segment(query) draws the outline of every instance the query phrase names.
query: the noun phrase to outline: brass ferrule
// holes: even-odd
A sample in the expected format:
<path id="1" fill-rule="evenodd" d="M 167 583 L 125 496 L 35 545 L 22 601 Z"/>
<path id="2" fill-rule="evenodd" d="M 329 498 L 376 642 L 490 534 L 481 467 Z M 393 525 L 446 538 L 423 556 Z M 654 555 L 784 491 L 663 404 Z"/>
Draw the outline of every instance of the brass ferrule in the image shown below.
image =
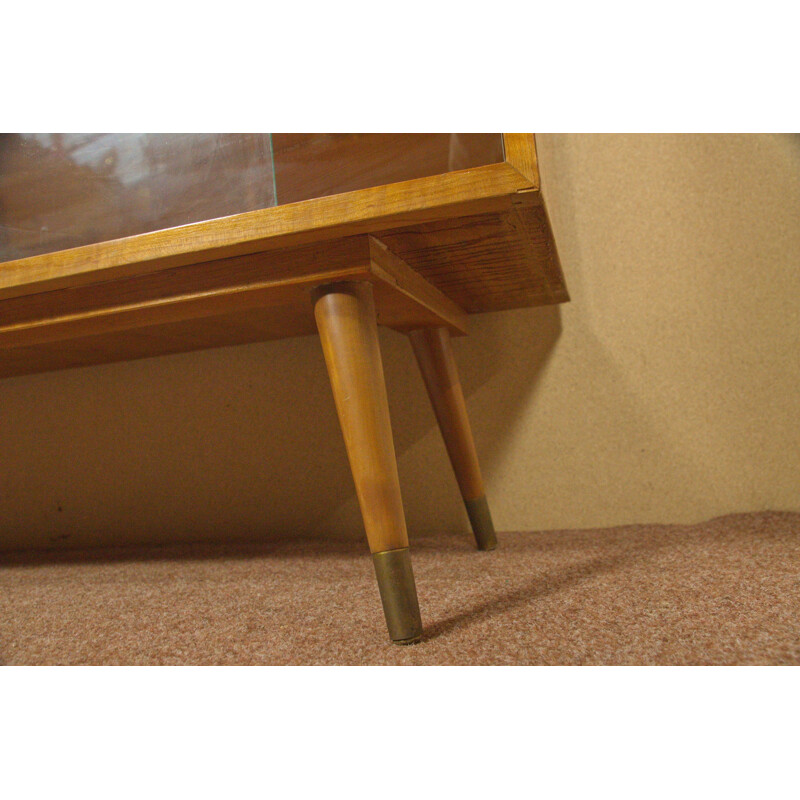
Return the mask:
<path id="1" fill-rule="evenodd" d="M 484 495 L 476 499 L 464 501 L 479 550 L 494 550 L 497 545 L 497 539 L 486 496 Z"/>
<path id="2" fill-rule="evenodd" d="M 420 640 L 422 633 L 422 626 L 416 588 L 408 548 L 404 548 L 373 553 L 373 560 L 381 598 L 390 637 L 395 644 L 411 644 Z"/>

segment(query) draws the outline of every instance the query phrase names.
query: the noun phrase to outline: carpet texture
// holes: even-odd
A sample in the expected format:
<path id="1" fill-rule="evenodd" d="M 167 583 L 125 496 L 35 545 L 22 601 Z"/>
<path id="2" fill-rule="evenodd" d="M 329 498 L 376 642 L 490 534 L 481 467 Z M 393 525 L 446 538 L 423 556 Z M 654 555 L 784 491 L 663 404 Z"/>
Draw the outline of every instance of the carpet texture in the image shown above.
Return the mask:
<path id="1" fill-rule="evenodd" d="M 800 664 L 800 513 L 771 512 L 726 516 L 696 526 L 641 525 L 601 530 L 505 533 L 494 553 L 476 552 L 468 535 L 412 538 L 412 555 L 426 635 L 420 644 L 401 648 L 388 642 L 367 546 L 357 541 L 283 540 L 256 545 L 205 545 L 0 554 L 0 662 L 7 664 L 212 664 L 319 665 L 748 664 Z"/>

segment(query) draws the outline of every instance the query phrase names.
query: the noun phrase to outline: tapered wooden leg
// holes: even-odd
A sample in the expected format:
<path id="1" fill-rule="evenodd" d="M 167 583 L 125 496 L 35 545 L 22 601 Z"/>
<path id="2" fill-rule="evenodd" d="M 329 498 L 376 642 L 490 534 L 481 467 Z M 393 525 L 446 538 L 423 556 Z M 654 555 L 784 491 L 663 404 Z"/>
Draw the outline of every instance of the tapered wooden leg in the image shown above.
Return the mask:
<path id="1" fill-rule="evenodd" d="M 376 319 L 371 284 L 348 282 L 327 285 L 314 292 L 314 311 L 369 544 L 373 559 L 390 637 L 398 644 L 407 644 L 420 640 L 422 629 L 415 584 L 409 556 L 407 531 L 402 503 L 377 331 Z"/>
<path id="2" fill-rule="evenodd" d="M 468 417 L 463 393 L 452 351 L 449 331 L 443 327 L 414 330 L 409 335 L 425 384 L 439 424 L 479 549 L 490 550 L 496 547 L 497 541 Z"/>

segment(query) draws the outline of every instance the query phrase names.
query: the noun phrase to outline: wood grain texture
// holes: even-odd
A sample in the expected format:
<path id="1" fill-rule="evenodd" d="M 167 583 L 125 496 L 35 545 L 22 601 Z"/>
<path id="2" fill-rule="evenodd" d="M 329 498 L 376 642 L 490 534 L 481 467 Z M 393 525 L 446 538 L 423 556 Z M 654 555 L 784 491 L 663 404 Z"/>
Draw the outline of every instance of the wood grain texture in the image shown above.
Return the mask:
<path id="1" fill-rule="evenodd" d="M 548 219 L 538 193 L 520 194 L 504 211 L 474 215 L 377 233 L 375 237 L 413 269 L 469 313 L 499 310 L 566 302 L 569 298 Z"/>
<path id="2" fill-rule="evenodd" d="M 513 161 L 345 193 L 0 264 L 0 376 L 311 333 L 314 328 L 306 300 L 317 284 L 334 281 L 372 282 L 378 323 L 403 331 L 443 325 L 454 335 L 466 332 L 466 313 L 563 302 L 569 300 L 547 216 L 539 191 L 534 190 L 535 151 L 531 135 L 507 134 L 507 154 Z"/>
<path id="3" fill-rule="evenodd" d="M 91 244 L 299 201 L 503 162 L 502 134 L 470 133 L 312 133 L 308 134 L 230 133 L 102 133 L 0 134 L 0 262 Z"/>
<path id="4" fill-rule="evenodd" d="M 355 235 L 459 216 L 507 209 L 515 192 L 530 185 L 515 168 L 503 163 L 350 192 L 231 216 L 0 264 L 0 299 L 15 296 L 138 275 L 209 261 L 333 240 Z"/>
<path id="5" fill-rule="evenodd" d="M 371 266 L 372 273 L 386 284 L 393 287 L 398 298 L 402 295 L 402 302 L 396 316 L 390 317 L 389 312 L 388 297 L 378 304 L 379 311 L 378 316 L 379 323 L 400 331 L 408 331 L 418 326 L 408 313 L 403 311 L 410 299 L 418 305 L 429 309 L 433 315 L 444 321 L 451 332 L 458 334 L 467 333 L 467 315 L 462 308 L 408 266 L 402 259 L 392 252 L 381 242 L 373 237 L 369 237 Z M 381 289 L 385 291 L 384 284 L 377 284 Z"/>
<path id="6" fill-rule="evenodd" d="M 375 553 L 408 547 L 408 539 L 402 502 L 377 330 L 375 310 L 371 285 L 364 283 L 346 282 L 318 288 L 314 295 L 314 310 L 342 431 L 371 552 Z"/>
<path id="7" fill-rule="evenodd" d="M 466 316 L 461 309 L 396 257 L 388 257 L 371 238 L 363 236 L 289 250 L 240 257 L 97 284 L 13 298 L 0 302 L 0 376 L 170 353 L 313 333 L 315 329 L 309 298 L 315 286 L 333 281 L 356 280 L 373 283 L 379 323 L 403 331 L 420 325 L 443 324 L 457 334 L 466 332 Z"/>
<path id="8" fill-rule="evenodd" d="M 503 146 L 506 163 L 518 170 L 530 183 L 530 190 L 540 190 L 540 180 L 535 142 L 535 136 L 531 133 L 503 133 Z"/>
<path id="9" fill-rule="evenodd" d="M 485 496 L 485 489 L 469 420 L 462 388 L 451 346 L 449 332 L 443 327 L 411 331 L 409 337 L 435 413 L 463 499 L 469 501 Z"/>

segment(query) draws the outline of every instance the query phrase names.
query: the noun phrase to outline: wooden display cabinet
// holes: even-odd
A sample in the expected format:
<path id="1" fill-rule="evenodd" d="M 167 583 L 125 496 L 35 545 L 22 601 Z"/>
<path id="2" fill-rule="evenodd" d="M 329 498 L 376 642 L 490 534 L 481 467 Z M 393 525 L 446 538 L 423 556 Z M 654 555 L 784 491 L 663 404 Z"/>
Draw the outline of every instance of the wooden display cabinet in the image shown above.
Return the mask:
<path id="1" fill-rule="evenodd" d="M 391 639 L 399 644 L 420 640 L 422 627 L 410 559 L 376 325 L 408 333 L 436 414 L 479 547 L 492 550 L 496 539 L 450 341 L 451 336 L 467 334 L 469 314 L 567 301 L 567 292 L 541 193 L 533 134 L 252 134 L 244 135 L 43 134 L 0 136 L 0 377 L 319 333 L 375 568 Z"/>

